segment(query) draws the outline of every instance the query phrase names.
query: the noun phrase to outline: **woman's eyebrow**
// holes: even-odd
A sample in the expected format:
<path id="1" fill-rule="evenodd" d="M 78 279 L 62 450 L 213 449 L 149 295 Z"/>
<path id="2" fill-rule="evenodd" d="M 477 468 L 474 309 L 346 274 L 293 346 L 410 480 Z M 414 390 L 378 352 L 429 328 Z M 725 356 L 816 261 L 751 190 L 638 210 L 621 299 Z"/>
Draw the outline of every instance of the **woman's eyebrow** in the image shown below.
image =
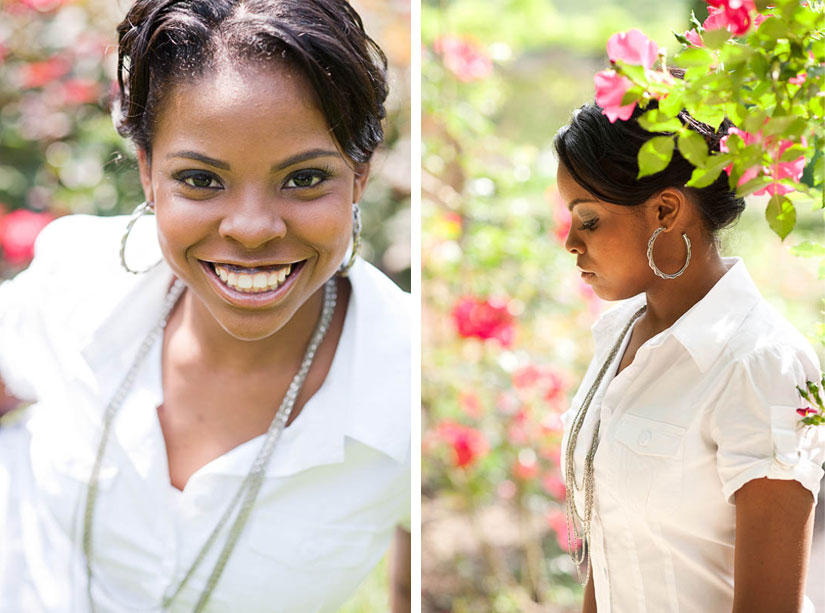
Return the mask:
<path id="1" fill-rule="evenodd" d="M 336 150 L 318 149 L 312 149 L 307 151 L 299 153 L 286 159 L 279 163 L 272 166 L 271 171 L 281 170 L 298 163 L 322 157 L 341 157 L 341 153 Z"/>
<path id="2" fill-rule="evenodd" d="M 571 212 L 575 206 L 580 203 L 587 202 L 596 203 L 597 201 L 593 199 L 585 198 L 576 198 L 569 203 L 568 208 Z"/>
<path id="3" fill-rule="evenodd" d="M 226 170 L 230 170 L 230 165 L 226 162 L 210 157 L 194 151 L 185 150 L 187 151 L 180 151 L 168 154 L 167 159 L 179 157 L 199 161 L 208 165 Z"/>
<path id="4" fill-rule="evenodd" d="M 322 157 L 341 157 L 341 153 L 336 150 L 318 149 L 312 149 L 294 155 L 271 167 L 271 171 L 278 171 L 298 163 Z M 230 164 L 221 160 L 216 159 L 194 151 L 187 150 L 167 154 L 167 159 L 172 158 L 183 158 L 195 160 L 220 169 L 231 170 Z"/>

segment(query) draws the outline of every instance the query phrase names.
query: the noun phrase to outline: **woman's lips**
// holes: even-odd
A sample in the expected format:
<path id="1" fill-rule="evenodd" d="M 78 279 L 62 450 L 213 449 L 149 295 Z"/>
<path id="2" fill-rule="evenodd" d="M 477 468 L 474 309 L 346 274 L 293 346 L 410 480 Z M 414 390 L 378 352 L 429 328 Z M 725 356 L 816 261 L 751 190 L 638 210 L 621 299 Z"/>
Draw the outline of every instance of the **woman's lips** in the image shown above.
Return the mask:
<path id="1" fill-rule="evenodd" d="M 587 281 L 595 277 L 595 273 L 585 270 L 579 266 L 577 264 L 577 268 L 581 274 L 581 278 L 586 281 Z"/>
<path id="2" fill-rule="evenodd" d="M 250 307 L 266 306 L 279 300 L 287 293 L 299 275 L 306 261 L 284 264 L 250 267 L 249 268 L 231 264 L 199 260 L 213 286 L 226 301 L 234 305 Z"/>

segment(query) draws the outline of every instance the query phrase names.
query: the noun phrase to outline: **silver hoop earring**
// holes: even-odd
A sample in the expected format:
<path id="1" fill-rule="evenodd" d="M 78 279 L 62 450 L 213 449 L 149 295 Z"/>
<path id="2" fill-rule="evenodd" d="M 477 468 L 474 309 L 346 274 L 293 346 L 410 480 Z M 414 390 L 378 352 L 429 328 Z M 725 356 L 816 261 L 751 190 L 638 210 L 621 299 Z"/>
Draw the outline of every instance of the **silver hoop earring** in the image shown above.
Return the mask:
<path id="1" fill-rule="evenodd" d="M 132 269 L 126 261 L 125 252 L 128 239 L 133 227 L 140 217 L 149 212 L 154 210 L 154 204 L 145 200 L 144 202 L 137 206 L 131 216 L 127 224 L 126 229 L 121 239 L 120 256 L 121 265 L 127 271 L 133 274 L 139 274 L 147 272 L 157 266 L 163 260 L 161 260 L 144 269 Z"/>
<path id="2" fill-rule="evenodd" d="M 682 268 L 677 272 L 672 274 L 668 274 L 661 271 L 654 262 L 653 255 L 654 244 L 656 239 L 666 228 L 664 227 L 659 227 L 654 232 L 648 242 L 647 254 L 648 262 L 650 267 L 656 275 L 664 279 L 674 279 L 682 275 L 688 267 L 691 257 L 691 243 L 688 237 L 684 232 L 682 235 L 686 248 L 686 259 Z"/>
<path id="3" fill-rule="evenodd" d="M 358 203 L 354 202 L 352 206 L 353 219 L 352 224 L 352 245 L 350 255 L 346 263 L 342 263 L 337 272 L 341 277 L 346 277 L 353 265 L 360 249 L 361 239 L 361 220 L 360 207 Z"/>

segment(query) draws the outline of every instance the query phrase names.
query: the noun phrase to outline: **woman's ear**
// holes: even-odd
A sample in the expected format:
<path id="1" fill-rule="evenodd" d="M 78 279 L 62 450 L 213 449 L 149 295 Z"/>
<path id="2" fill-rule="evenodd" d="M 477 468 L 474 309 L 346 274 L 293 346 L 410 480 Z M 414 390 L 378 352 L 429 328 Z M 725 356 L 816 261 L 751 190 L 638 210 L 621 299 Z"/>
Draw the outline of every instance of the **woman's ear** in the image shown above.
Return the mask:
<path id="1" fill-rule="evenodd" d="M 366 186 L 370 171 L 370 163 L 356 163 L 354 169 L 353 197 L 352 202 L 360 202 L 362 196 Z"/>
<path id="2" fill-rule="evenodd" d="M 685 194 L 680 190 L 673 188 L 666 188 L 657 195 L 656 210 L 657 224 L 670 230 L 684 217 L 687 206 Z"/>
<path id="3" fill-rule="evenodd" d="M 141 183 L 143 188 L 145 198 L 147 202 L 154 202 L 154 196 L 151 178 L 151 165 L 148 153 L 143 149 L 139 147 L 137 149 L 137 158 Z"/>

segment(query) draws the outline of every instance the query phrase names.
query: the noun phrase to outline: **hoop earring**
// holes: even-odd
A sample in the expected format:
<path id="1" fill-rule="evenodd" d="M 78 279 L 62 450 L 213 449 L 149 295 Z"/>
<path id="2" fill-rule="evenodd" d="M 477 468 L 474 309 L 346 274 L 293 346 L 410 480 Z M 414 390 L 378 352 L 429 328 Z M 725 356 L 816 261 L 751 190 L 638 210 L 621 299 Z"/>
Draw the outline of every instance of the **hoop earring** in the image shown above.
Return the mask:
<path id="1" fill-rule="evenodd" d="M 350 256 L 346 262 L 341 264 L 337 272 L 341 277 L 346 277 L 353 265 L 360 249 L 361 241 L 361 224 L 360 205 L 355 201 L 352 205 L 353 218 L 352 229 L 352 246 Z"/>
<path id="2" fill-rule="evenodd" d="M 647 254 L 648 262 L 650 267 L 656 275 L 664 279 L 674 279 L 682 275 L 688 267 L 691 259 L 691 243 L 686 233 L 682 233 L 686 248 L 686 259 L 684 265 L 678 272 L 671 274 L 664 273 L 656 265 L 653 258 L 653 250 L 655 241 L 659 234 L 665 230 L 665 227 L 659 227 L 654 232 L 648 242 Z"/>
<path id="3" fill-rule="evenodd" d="M 133 212 L 127 224 L 126 229 L 121 239 L 120 256 L 120 261 L 123 268 L 127 271 L 133 274 L 141 274 L 147 272 L 157 266 L 162 260 L 162 259 L 145 269 L 133 269 L 127 264 L 125 256 L 126 246 L 128 239 L 133 227 L 140 217 L 150 211 L 154 212 L 154 204 L 145 200 L 144 202 L 137 206 Z"/>

